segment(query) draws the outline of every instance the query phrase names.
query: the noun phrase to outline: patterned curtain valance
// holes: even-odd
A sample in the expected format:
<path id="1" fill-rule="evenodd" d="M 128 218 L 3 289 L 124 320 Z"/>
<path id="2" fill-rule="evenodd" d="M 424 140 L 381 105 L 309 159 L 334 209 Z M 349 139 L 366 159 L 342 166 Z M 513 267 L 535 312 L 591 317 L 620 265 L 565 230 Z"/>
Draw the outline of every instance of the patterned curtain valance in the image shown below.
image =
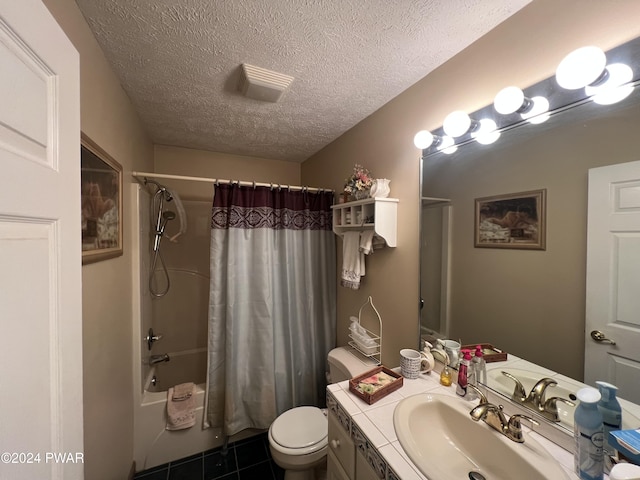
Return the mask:
<path id="1" fill-rule="evenodd" d="M 290 191 L 286 189 L 263 187 L 242 186 L 235 184 L 215 185 L 212 213 L 211 229 L 227 229 L 231 228 L 250 229 L 262 228 L 300 230 L 332 230 L 332 212 L 330 208 L 333 203 L 333 192 L 326 192 Z"/>

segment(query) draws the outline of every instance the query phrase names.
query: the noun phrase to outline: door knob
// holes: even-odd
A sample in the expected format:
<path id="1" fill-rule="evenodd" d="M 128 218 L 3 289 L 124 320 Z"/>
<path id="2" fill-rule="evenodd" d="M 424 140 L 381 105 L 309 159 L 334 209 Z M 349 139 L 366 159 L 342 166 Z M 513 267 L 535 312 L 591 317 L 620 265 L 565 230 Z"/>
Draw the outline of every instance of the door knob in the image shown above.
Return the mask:
<path id="1" fill-rule="evenodd" d="M 612 345 L 616 345 L 615 341 L 606 337 L 605 334 L 598 330 L 592 330 L 590 334 L 593 340 L 597 342 L 604 343 L 608 343 Z"/>

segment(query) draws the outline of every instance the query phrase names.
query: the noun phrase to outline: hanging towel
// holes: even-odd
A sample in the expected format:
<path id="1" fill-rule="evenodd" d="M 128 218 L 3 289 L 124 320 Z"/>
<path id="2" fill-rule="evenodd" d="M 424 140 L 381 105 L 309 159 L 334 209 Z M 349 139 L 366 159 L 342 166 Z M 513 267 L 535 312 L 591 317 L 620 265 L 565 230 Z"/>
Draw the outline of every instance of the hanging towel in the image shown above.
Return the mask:
<path id="1" fill-rule="evenodd" d="M 356 231 L 343 233 L 343 263 L 341 277 L 341 284 L 342 286 L 356 290 L 360 288 L 360 277 L 365 275 L 364 255 L 360 250 L 360 232 Z"/>
<path id="2" fill-rule="evenodd" d="M 172 400 L 175 401 L 183 401 L 191 397 L 193 393 L 194 387 L 194 382 L 187 382 L 189 383 L 184 383 L 177 385 L 173 387 L 173 391 Z"/>
<path id="3" fill-rule="evenodd" d="M 366 230 L 360 233 L 360 251 L 366 255 L 373 253 L 373 248 L 374 230 Z"/>
<path id="4" fill-rule="evenodd" d="M 372 250 L 377 250 L 386 246 L 386 244 L 385 240 L 379 237 L 375 236 L 373 237 L 372 246 Z"/>
<path id="5" fill-rule="evenodd" d="M 195 400 L 194 396 L 195 384 L 192 384 L 191 394 L 189 397 L 183 400 L 177 401 L 173 399 L 175 388 L 171 386 L 168 390 L 167 397 L 167 417 L 166 430 L 178 430 L 192 427 L 196 423 L 195 406 Z"/>

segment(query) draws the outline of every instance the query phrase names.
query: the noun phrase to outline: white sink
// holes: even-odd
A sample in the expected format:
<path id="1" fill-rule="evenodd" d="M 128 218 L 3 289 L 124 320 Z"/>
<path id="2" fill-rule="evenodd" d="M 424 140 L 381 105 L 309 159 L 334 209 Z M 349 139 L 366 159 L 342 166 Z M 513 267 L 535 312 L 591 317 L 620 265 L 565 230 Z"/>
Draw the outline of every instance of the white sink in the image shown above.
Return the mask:
<path id="1" fill-rule="evenodd" d="M 534 478 L 559 480 L 568 478 L 563 469 L 549 453 L 535 440 L 525 433 L 525 443 L 516 443 L 498 432 L 482 421 L 475 422 L 468 413 L 478 402 L 471 402 L 445 395 L 424 393 L 403 399 L 396 407 L 394 413 L 394 426 L 399 442 L 409 457 L 425 476 L 431 480 L 460 479 L 470 478 L 469 472 L 478 472 L 488 480 L 523 478 Z"/>

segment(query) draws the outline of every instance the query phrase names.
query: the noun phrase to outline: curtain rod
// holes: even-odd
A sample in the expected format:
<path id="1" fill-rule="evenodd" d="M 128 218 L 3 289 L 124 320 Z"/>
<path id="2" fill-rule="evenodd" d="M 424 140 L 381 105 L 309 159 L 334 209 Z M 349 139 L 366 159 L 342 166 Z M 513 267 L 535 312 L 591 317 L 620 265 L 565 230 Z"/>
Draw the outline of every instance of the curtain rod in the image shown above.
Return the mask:
<path id="1" fill-rule="evenodd" d="M 144 172 L 134 172 L 131 173 L 141 184 L 145 185 L 145 178 L 164 179 L 201 182 L 215 183 L 219 184 L 230 183 L 235 183 L 244 186 L 258 186 L 276 188 L 285 188 L 291 190 L 304 190 L 312 192 L 330 192 L 335 193 L 334 190 L 314 187 L 281 184 L 277 183 L 267 183 L 259 182 L 221 179 L 202 177 L 182 176 L 178 175 Z"/>

